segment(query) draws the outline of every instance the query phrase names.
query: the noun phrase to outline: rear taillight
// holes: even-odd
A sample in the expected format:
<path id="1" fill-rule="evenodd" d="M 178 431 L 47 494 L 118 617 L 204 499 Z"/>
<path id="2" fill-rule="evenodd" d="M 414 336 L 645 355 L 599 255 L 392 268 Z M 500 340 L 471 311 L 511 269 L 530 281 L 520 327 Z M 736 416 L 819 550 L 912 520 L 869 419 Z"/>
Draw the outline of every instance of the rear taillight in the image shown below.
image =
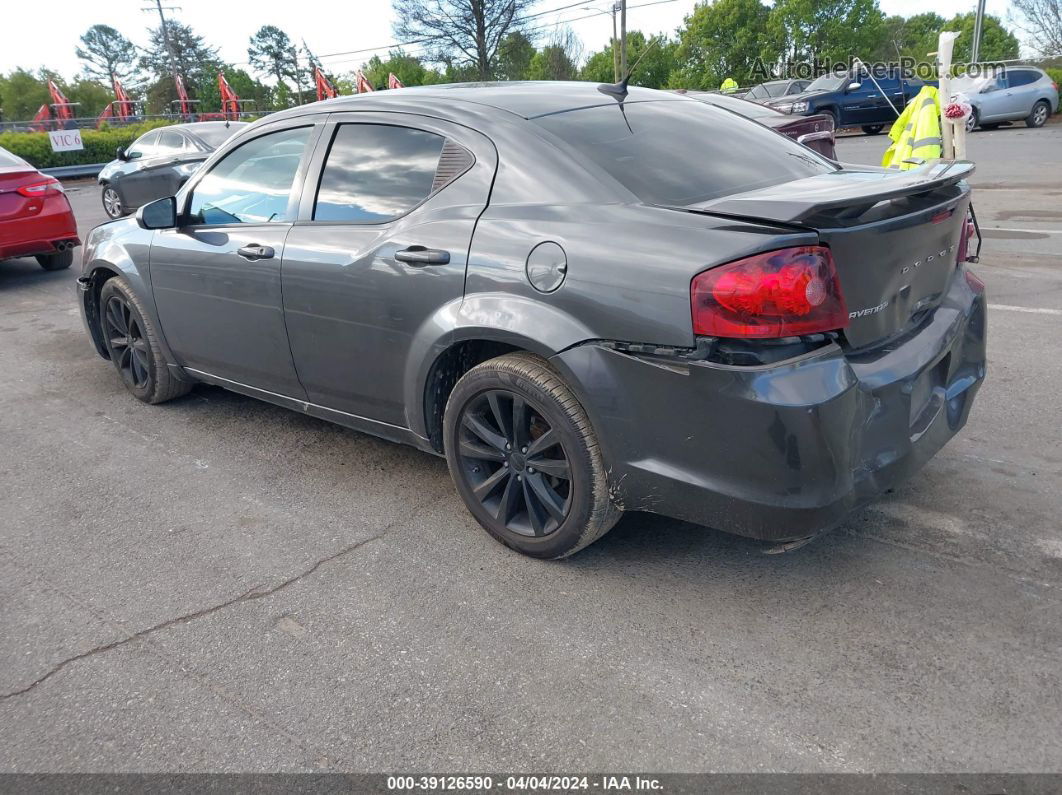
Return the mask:
<path id="1" fill-rule="evenodd" d="M 21 186 L 16 189 L 19 194 L 26 197 L 35 198 L 55 193 L 64 193 L 61 183 L 53 178 L 49 177 L 43 180 L 26 185 Z"/>
<path id="2" fill-rule="evenodd" d="M 698 335 L 731 338 L 777 338 L 837 330 L 847 326 L 849 317 L 830 250 L 823 246 L 804 246 L 762 253 L 711 269 L 695 276 L 690 287 L 694 333 Z"/>
<path id="3" fill-rule="evenodd" d="M 967 268 L 964 272 L 965 280 L 972 290 L 977 293 L 983 293 L 985 290 L 985 284 L 979 277 L 969 270 Z"/>

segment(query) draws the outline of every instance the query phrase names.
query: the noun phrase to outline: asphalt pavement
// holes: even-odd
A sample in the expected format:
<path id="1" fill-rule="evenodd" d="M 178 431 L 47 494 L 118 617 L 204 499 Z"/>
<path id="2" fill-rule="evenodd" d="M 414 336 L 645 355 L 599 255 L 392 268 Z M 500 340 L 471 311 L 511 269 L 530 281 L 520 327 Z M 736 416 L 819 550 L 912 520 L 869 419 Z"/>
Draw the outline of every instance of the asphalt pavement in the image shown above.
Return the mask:
<path id="1" fill-rule="evenodd" d="M 630 514 L 603 540 L 563 563 L 529 560 L 493 542 L 468 516 L 438 458 L 227 392 L 200 386 L 188 397 L 155 408 L 135 401 L 90 347 L 75 306 L 75 270 L 47 274 L 31 260 L 0 262 L 0 771 L 846 771 L 1062 771 L 1062 124 L 1038 130 L 1014 127 L 971 136 L 976 203 L 986 236 L 979 272 L 990 295 L 989 373 L 967 428 L 916 477 L 817 542 L 785 555 L 766 555 L 760 543 L 646 514 Z M 103 219 L 97 189 L 84 181 L 69 187 L 82 235 Z M 880 136 L 843 138 L 838 151 L 848 161 L 875 162 L 887 142 Z"/>

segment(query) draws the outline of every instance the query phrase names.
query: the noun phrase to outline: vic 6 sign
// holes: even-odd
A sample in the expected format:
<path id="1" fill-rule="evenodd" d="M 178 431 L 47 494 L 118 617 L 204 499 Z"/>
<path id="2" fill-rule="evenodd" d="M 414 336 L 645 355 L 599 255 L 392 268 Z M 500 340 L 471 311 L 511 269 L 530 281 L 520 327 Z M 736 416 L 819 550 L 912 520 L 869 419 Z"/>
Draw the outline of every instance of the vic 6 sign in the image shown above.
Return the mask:
<path id="1" fill-rule="evenodd" d="M 80 131 L 76 129 L 71 130 L 66 130 L 50 131 L 49 135 L 53 151 L 57 152 L 82 150 L 84 148 Z"/>

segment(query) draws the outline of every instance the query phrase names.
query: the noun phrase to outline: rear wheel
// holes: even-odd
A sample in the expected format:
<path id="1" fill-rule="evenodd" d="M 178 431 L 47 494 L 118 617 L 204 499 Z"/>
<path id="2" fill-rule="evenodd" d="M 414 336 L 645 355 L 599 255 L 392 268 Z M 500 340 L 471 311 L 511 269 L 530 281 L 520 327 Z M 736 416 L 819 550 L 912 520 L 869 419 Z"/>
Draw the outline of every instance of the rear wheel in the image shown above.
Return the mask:
<path id="1" fill-rule="evenodd" d="M 102 191 L 101 196 L 102 203 L 105 211 L 108 216 L 113 219 L 122 218 L 126 213 L 121 197 L 116 188 L 111 185 L 105 185 Z"/>
<path id="2" fill-rule="evenodd" d="M 68 268 L 73 264 L 73 249 L 70 248 L 64 251 L 51 254 L 41 255 L 37 255 L 36 259 L 41 267 L 45 270 L 50 271 L 56 271 Z"/>
<path id="3" fill-rule="evenodd" d="M 881 133 L 885 125 L 883 124 L 877 124 L 873 125 L 863 125 L 861 128 L 864 133 L 872 136 Z"/>
<path id="4" fill-rule="evenodd" d="M 1043 126 L 1047 119 L 1050 113 L 1050 107 L 1046 101 L 1040 100 L 1034 105 L 1030 114 L 1025 120 L 1026 125 L 1031 128 L 1037 128 Z"/>
<path id="5" fill-rule="evenodd" d="M 458 492 L 477 521 L 500 542 L 529 556 L 553 559 L 571 555 L 605 534 L 623 514 L 610 500 L 604 465 L 595 434 L 582 407 L 554 370 L 541 357 L 516 352 L 477 365 L 460 379 L 448 400 L 444 420 L 446 458 Z"/>
<path id="6" fill-rule="evenodd" d="M 125 284 L 115 278 L 105 282 L 100 295 L 100 315 L 104 341 L 110 358 L 128 391 L 144 403 L 157 404 L 183 395 L 190 391 L 192 384 L 173 377 L 161 353 L 157 334 L 150 323 L 139 299 Z"/>

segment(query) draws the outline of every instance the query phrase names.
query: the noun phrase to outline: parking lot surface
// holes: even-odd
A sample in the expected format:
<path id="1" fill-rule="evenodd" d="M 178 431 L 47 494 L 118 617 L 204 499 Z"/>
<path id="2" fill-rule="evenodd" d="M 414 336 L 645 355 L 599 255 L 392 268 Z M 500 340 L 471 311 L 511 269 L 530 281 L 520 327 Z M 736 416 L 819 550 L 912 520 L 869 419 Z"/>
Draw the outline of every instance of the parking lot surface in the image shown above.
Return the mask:
<path id="1" fill-rule="evenodd" d="M 630 513 L 605 539 L 563 563 L 529 560 L 493 542 L 465 512 L 441 459 L 214 388 L 198 387 L 189 397 L 155 408 L 135 401 L 87 342 L 74 301 L 76 270 L 47 274 L 30 259 L 0 265 L 0 771 L 671 771 L 1062 771 L 1062 124 L 1036 130 L 1018 126 L 971 135 L 976 207 L 986 239 L 979 267 L 990 296 L 989 373 L 967 428 L 916 477 L 820 540 L 792 553 L 766 556 L 763 544 L 651 515 Z M 96 186 L 84 181 L 69 187 L 83 238 L 103 217 Z M 876 163 L 886 146 L 885 136 L 840 139 L 842 160 Z"/>

